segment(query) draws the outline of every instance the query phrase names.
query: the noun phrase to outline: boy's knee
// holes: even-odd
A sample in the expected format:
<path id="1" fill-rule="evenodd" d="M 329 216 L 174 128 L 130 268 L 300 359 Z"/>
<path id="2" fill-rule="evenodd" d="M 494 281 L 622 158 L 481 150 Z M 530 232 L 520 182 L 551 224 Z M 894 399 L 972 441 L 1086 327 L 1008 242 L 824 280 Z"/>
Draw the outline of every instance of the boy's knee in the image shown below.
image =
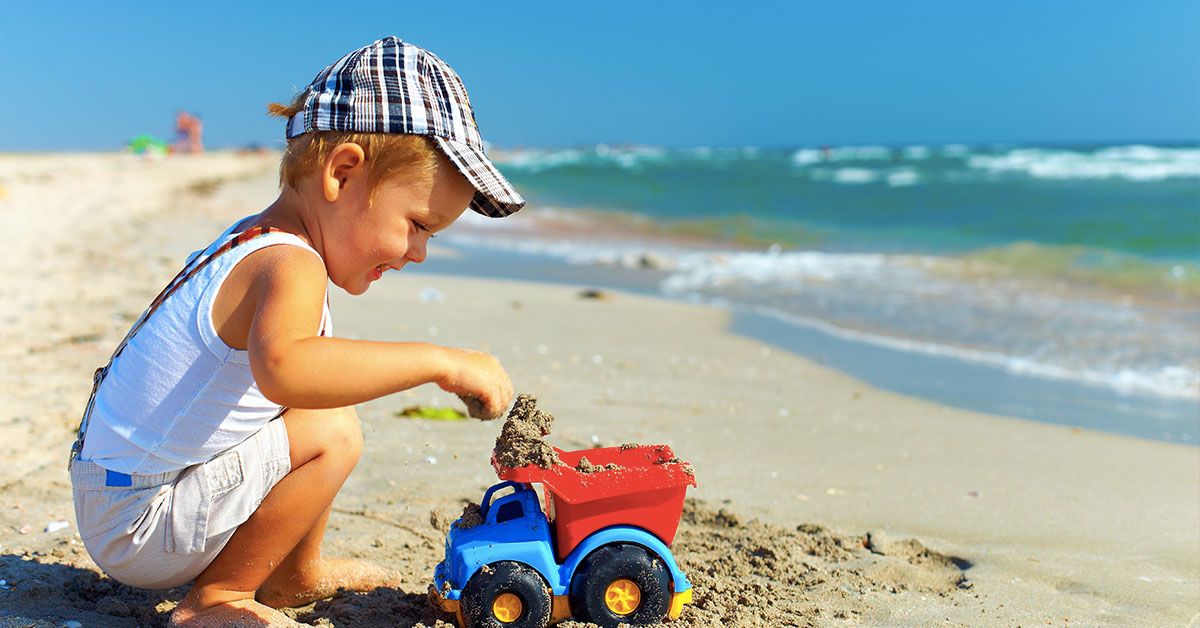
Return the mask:
<path id="1" fill-rule="evenodd" d="M 363 437 L 360 423 L 356 410 L 352 407 L 347 407 L 328 410 L 328 415 L 323 422 L 325 429 L 325 455 L 336 455 L 340 459 L 355 464 L 361 457 L 363 446 Z"/>
<path id="2" fill-rule="evenodd" d="M 289 410 L 284 416 L 290 442 L 290 451 L 293 469 L 318 458 L 337 461 L 349 469 L 357 464 L 363 449 L 363 438 L 358 416 L 353 407 L 324 410 Z"/>

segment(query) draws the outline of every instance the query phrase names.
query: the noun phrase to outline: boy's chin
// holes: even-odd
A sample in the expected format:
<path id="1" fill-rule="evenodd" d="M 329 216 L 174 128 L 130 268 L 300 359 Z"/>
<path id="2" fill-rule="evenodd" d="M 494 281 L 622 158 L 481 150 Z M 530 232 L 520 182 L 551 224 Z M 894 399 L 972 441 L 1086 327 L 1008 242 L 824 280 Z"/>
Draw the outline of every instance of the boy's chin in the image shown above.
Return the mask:
<path id="1" fill-rule="evenodd" d="M 332 282 L 349 295 L 354 296 L 358 296 L 364 294 L 369 289 L 372 282 L 366 279 L 362 279 L 351 284 L 344 284 L 337 282 Z"/>

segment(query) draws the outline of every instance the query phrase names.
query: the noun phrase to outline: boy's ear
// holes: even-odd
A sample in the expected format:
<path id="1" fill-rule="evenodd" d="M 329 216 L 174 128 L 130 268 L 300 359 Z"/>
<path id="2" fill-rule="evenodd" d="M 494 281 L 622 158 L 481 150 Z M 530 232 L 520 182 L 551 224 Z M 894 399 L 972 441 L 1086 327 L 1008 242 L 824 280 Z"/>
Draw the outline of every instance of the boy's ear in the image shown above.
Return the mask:
<path id="1" fill-rule="evenodd" d="M 333 149 L 326 161 L 322 177 L 324 194 L 327 202 L 334 202 L 349 181 L 358 179 L 366 174 L 365 154 L 361 146 L 355 143 L 348 142 L 340 144 Z"/>

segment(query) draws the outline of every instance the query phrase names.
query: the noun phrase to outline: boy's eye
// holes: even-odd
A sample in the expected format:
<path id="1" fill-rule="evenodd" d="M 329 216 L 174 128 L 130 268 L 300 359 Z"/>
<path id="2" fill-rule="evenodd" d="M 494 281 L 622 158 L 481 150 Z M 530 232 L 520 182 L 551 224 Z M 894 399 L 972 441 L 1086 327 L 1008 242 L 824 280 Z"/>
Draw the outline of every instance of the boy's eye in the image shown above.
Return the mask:
<path id="1" fill-rule="evenodd" d="M 425 225 L 414 220 L 413 223 L 419 231 L 428 232 L 429 230 Z M 434 238 L 437 236 L 431 233 L 430 238 Z"/>

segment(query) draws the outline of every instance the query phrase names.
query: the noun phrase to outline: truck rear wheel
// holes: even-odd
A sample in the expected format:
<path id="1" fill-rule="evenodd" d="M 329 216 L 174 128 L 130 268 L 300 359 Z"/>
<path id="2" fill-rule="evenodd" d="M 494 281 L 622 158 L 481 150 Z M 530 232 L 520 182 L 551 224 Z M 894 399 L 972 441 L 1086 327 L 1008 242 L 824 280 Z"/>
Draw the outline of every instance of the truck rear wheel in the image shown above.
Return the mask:
<path id="1" fill-rule="evenodd" d="M 594 623 L 606 628 L 614 628 L 619 624 L 650 624 L 662 621 L 668 611 L 670 602 L 670 577 L 663 562 L 644 548 L 629 544 L 615 544 L 602 547 L 589 554 L 572 578 L 570 601 L 575 618 Z"/>
<path id="2" fill-rule="evenodd" d="M 532 568 L 520 563 L 505 561 L 486 566 L 469 580 L 463 590 L 461 607 L 468 628 L 546 628 L 551 616 L 551 596 L 548 587 L 540 574 Z"/>

